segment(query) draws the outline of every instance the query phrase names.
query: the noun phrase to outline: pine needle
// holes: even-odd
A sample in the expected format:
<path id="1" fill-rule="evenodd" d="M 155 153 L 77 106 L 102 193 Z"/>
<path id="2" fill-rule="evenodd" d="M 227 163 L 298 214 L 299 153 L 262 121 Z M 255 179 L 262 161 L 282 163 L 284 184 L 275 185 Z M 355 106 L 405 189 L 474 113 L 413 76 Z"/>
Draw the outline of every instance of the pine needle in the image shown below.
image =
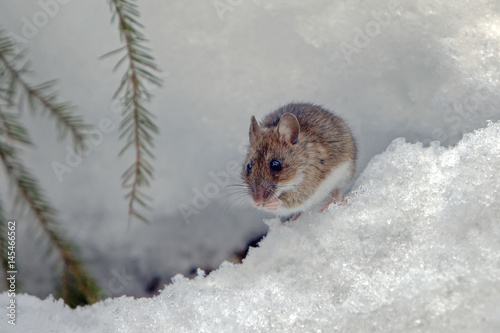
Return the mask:
<path id="1" fill-rule="evenodd" d="M 0 138 L 4 137 L 9 140 L 30 146 L 34 144 L 33 143 L 27 131 L 23 125 L 18 121 L 19 115 L 17 114 L 5 112 L 0 107 Z"/>

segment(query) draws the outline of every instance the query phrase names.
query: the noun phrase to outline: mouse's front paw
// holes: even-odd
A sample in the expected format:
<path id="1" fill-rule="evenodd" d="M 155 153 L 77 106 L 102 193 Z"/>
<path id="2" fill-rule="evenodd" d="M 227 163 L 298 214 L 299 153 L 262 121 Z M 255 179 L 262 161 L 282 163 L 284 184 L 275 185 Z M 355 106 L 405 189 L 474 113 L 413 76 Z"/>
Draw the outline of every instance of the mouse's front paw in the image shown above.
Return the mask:
<path id="1" fill-rule="evenodd" d="M 281 207 L 282 206 L 282 202 L 280 199 L 276 198 L 273 199 L 269 201 L 264 204 L 264 208 L 268 209 L 269 210 L 275 210 Z"/>

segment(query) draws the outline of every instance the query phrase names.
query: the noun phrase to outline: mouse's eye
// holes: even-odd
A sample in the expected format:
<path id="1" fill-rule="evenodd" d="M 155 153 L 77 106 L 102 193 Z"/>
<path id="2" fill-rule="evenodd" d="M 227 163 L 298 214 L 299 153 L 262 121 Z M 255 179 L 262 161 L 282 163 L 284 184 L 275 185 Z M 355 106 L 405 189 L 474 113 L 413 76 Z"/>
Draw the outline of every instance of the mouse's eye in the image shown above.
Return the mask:
<path id="1" fill-rule="evenodd" d="M 252 162 L 250 162 L 249 164 L 248 162 L 246 169 L 248 174 L 250 174 L 252 169 Z"/>
<path id="2" fill-rule="evenodd" d="M 280 161 L 276 160 L 271 160 L 270 164 L 270 168 L 271 170 L 276 172 L 281 171 L 282 167 L 282 165 Z"/>

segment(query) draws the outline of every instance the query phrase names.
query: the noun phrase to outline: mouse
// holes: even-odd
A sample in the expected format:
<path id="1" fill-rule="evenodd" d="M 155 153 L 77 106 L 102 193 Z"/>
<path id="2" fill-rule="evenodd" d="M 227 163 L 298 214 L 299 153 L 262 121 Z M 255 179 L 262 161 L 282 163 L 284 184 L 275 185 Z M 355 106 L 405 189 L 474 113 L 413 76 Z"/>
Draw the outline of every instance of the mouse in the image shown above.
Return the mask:
<path id="1" fill-rule="evenodd" d="M 318 105 L 307 103 L 290 103 L 268 114 L 259 122 L 252 115 L 249 130 L 249 144 L 246 157 L 241 174 L 241 178 L 252 205 L 258 209 L 273 213 L 284 221 L 297 219 L 302 212 L 318 207 L 322 212 L 332 203 L 340 202 L 347 185 L 349 185 L 355 174 L 357 146 L 351 131 L 345 122 L 337 115 Z"/>

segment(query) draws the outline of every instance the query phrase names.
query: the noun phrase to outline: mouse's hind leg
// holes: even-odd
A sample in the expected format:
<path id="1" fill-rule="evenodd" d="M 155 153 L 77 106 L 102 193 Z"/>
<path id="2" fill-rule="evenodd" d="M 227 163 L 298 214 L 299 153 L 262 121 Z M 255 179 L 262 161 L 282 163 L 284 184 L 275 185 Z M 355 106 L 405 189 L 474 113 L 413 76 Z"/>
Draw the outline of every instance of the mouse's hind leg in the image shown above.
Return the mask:
<path id="1" fill-rule="evenodd" d="M 325 204 L 324 204 L 320 210 L 320 212 L 324 212 L 330 205 L 334 203 L 345 202 L 345 199 L 342 198 L 342 193 L 340 189 L 336 189 L 332 192 L 331 196 L 331 200 Z"/>

